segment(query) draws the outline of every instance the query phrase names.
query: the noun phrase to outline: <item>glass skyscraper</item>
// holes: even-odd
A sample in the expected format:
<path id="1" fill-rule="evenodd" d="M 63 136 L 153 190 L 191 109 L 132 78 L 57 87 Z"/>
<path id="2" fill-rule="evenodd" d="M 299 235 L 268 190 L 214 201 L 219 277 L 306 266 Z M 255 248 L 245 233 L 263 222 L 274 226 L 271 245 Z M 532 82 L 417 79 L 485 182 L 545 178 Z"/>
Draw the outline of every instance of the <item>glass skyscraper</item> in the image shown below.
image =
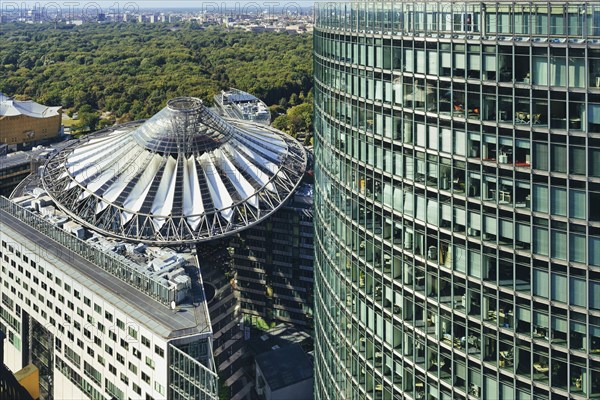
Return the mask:
<path id="1" fill-rule="evenodd" d="M 314 40 L 316 128 L 315 147 L 315 335 L 316 399 L 535 399 L 600 398 L 600 1 L 464 2 L 363 1 L 345 4 L 322 4 L 317 10 Z"/>

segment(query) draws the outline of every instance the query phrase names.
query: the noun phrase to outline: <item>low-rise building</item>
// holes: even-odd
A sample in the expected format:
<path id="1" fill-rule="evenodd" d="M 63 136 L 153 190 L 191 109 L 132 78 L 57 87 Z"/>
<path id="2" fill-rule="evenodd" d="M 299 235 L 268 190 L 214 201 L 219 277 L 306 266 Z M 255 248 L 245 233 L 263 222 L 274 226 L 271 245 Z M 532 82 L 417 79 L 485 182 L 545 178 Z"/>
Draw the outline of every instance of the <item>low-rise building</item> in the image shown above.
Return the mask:
<path id="1" fill-rule="evenodd" d="M 255 357 L 256 369 L 256 390 L 261 400 L 311 400 L 313 397 L 313 368 L 312 361 L 299 344 L 292 344 L 284 347 L 275 346 L 272 350 L 259 355 Z"/>
<path id="2" fill-rule="evenodd" d="M 18 101 L 0 93 L 0 143 L 6 144 L 10 146 L 20 147 L 24 144 L 38 143 L 45 140 L 57 137 L 61 133 L 62 110 L 61 106 L 51 107 L 40 104 L 33 101 Z"/>
<path id="3" fill-rule="evenodd" d="M 42 146 L 37 146 L 30 150 L 24 151 L 18 151 L 5 154 L 0 153 L 0 195 L 9 196 L 13 189 L 31 173 L 35 172 L 37 168 L 44 164 L 48 156 L 58 149 L 64 147 L 68 143 L 63 141 L 46 147 Z"/>

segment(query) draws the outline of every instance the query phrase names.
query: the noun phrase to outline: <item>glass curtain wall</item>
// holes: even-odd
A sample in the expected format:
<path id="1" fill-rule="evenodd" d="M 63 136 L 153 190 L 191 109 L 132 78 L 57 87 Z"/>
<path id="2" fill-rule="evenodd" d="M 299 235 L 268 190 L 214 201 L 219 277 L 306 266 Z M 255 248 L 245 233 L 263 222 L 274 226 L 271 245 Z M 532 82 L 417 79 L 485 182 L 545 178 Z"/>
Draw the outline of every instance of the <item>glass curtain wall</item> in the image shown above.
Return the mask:
<path id="1" fill-rule="evenodd" d="M 600 97 L 599 2 L 401 2 L 326 4 L 317 7 L 314 39 L 315 65 L 315 338 L 316 398 L 321 399 L 346 398 L 393 399 L 407 394 L 416 399 L 487 398 L 549 399 L 552 387 L 552 398 L 592 398 L 600 396 L 600 295 L 600 214 L 592 205 L 600 199 L 599 168 L 593 157 L 600 155 Z"/>

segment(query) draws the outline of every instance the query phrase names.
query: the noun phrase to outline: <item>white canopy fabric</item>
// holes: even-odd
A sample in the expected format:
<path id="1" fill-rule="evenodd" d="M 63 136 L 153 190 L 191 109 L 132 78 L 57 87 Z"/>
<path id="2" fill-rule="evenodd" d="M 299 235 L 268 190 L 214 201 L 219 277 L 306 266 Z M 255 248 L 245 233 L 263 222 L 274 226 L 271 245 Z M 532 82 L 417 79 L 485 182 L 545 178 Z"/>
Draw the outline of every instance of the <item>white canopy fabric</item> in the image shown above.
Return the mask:
<path id="1" fill-rule="evenodd" d="M 229 234 L 261 220 L 274 211 L 292 194 L 306 170 L 306 155 L 302 146 L 291 137 L 269 127 L 239 120 L 225 120 L 206 108 L 199 99 L 191 98 L 170 100 L 167 107 L 146 122 L 123 125 L 95 133 L 64 149 L 49 160 L 42 178 L 45 187 L 58 206 L 84 224 L 112 235 L 146 242 L 201 241 Z"/>

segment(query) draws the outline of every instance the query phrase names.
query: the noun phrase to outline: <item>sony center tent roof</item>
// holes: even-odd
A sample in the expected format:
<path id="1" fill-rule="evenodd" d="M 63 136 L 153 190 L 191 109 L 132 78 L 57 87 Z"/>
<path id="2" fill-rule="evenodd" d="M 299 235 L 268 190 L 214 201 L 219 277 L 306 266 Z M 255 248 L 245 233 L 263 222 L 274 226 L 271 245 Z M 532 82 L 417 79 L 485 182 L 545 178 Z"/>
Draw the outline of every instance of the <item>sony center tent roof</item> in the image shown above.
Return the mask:
<path id="1" fill-rule="evenodd" d="M 291 196 L 302 178 L 306 167 L 306 154 L 302 146 L 293 138 L 267 126 L 234 120 L 223 119 L 207 108 L 196 98 L 179 98 L 168 101 L 167 106 L 147 121 L 116 126 L 88 136 L 59 152 L 47 162 L 42 178 L 44 186 L 59 208 L 83 224 L 102 233 L 126 239 L 151 243 L 187 243 L 204 241 L 229 235 L 262 220 L 272 213 Z"/>

